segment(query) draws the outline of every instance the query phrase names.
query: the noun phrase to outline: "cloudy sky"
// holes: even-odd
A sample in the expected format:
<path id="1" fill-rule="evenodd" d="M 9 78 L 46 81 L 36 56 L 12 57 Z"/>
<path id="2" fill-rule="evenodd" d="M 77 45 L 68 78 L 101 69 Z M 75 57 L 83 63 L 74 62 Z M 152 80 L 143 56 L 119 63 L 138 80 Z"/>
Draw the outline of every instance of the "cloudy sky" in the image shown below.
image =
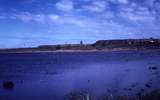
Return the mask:
<path id="1" fill-rule="evenodd" d="M 97 40 L 102 39 L 113 39 L 136 38 L 150 38 L 148 37 L 160 38 L 160 0 L 0 0 L 0 48 L 23 47 L 36 46 L 42 44 L 49 44 L 72 43 L 79 43 L 80 40 L 82 40 L 86 43 L 91 43 Z"/>

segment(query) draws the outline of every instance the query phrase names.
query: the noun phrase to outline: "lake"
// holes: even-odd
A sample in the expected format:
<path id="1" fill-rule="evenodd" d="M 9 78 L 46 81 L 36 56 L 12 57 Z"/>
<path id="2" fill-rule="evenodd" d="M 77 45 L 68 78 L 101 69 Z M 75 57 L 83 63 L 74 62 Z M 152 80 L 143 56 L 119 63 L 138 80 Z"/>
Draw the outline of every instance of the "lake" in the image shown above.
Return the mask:
<path id="1" fill-rule="evenodd" d="M 67 100 L 67 96 L 71 93 L 84 93 L 89 94 L 92 100 L 97 100 L 101 97 L 105 95 L 111 95 L 114 97 L 121 95 L 134 96 L 139 92 L 148 93 L 155 90 L 160 90 L 160 55 L 160 51 L 120 51 L 118 52 L 74 52 L 40 53 L 6 53 L 0 54 L 0 100 Z M 3 81 L 12 81 L 14 84 L 14 89 L 10 90 L 3 88 Z"/>

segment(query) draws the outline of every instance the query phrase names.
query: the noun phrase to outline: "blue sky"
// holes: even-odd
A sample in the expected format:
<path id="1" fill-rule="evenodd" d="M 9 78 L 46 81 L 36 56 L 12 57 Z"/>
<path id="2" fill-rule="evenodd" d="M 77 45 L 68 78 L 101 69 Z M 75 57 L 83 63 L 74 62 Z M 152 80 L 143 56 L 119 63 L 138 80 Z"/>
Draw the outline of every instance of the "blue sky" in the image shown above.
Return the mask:
<path id="1" fill-rule="evenodd" d="M 160 0 L 0 0 L 0 48 L 4 48 L 23 47 L 37 46 L 43 44 L 79 43 L 80 40 L 82 40 L 86 43 L 92 43 L 97 40 L 102 39 L 113 39 L 136 38 L 147 38 L 151 37 L 156 38 L 160 38 Z"/>

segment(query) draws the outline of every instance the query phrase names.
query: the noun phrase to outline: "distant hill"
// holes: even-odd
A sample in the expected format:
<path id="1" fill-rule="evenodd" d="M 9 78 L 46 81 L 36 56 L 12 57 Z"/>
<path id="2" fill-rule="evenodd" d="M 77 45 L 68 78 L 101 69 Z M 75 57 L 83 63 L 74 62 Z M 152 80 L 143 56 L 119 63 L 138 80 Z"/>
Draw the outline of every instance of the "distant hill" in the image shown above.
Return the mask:
<path id="1" fill-rule="evenodd" d="M 160 39 L 155 39 L 149 38 L 151 39 L 129 39 L 113 40 L 99 40 L 92 44 L 82 44 L 82 42 L 79 44 L 71 44 L 55 45 L 41 45 L 37 47 L 33 48 L 24 48 L 8 49 L 0 49 L 0 52 L 33 52 L 40 51 L 38 52 L 45 51 L 43 52 L 48 51 L 63 51 L 61 52 L 69 50 L 75 51 L 78 50 L 84 51 L 99 50 L 139 50 L 156 49 L 160 49 Z"/>
<path id="2" fill-rule="evenodd" d="M 108 49 L 119 48 L 138 49 L 159 49 L 160 47 L 160 39 L 154 39 L 150 38 L 152 39 L 131 39 L 115 40 L 100 40 L 93 44 L 94 47 L 98 49 Z"/>

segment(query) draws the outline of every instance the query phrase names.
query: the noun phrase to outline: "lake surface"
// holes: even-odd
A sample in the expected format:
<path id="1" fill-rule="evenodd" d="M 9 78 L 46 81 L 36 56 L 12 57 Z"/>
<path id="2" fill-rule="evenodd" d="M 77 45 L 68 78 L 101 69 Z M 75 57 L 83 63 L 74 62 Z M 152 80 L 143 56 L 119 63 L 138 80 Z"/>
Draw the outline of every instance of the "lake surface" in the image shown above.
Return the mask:
<path id="1" fill-rule="evenodd" d="M 81 92 L 89 94 L 91 96 L 92 100 L 96 100 L 100 97 L 104 95 L 111 95 L 116 96 L 123 95 L 136 96 L 136 93 L 141 92 L 147 93 L 154 90 L 160 90 L 160 51 L 135 52 L 127 51 L 125 52 L 88 52 L 90 53 L 85 52 L 77 53 L 79 52 L 71 53 L 18 53 L 0 54 L 0 100 L 66 100 L 67 95 L 73 92 Z M 3 82 L 8 80 L 13 82 L 15 86 L 12 90 L 7 90 L 3 88 Z"/>

